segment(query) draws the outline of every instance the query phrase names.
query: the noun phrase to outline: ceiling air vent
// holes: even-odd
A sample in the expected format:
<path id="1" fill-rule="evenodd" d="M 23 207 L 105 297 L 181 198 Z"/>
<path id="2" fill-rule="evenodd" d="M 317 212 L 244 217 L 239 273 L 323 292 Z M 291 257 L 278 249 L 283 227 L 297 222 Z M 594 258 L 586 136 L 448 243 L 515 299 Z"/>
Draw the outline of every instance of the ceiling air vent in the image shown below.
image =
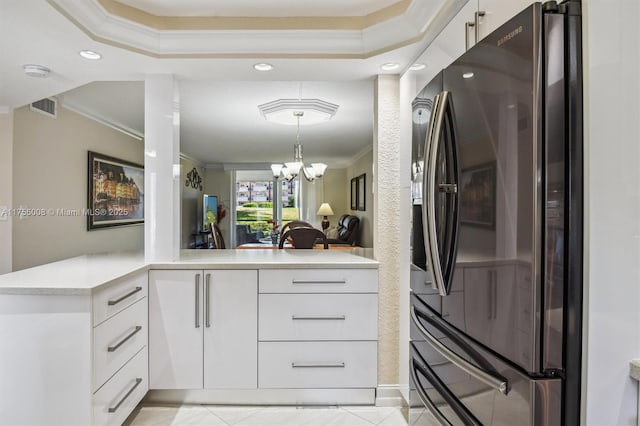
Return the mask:
<path id="1" fill-rule="evenodd" d="M 52 98 L 46 98 L 35 102 L 30 105 L 30 109 L 41 113 L 53 118 L 57 118 L 57 103 L 56 99 Z"/>

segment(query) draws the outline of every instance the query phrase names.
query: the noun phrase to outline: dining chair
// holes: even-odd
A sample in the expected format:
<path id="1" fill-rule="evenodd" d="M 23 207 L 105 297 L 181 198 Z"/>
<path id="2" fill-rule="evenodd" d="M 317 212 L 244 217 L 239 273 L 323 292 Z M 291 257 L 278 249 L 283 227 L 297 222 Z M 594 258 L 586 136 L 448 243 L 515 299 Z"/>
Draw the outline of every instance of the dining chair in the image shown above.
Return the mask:
<path id="1" fill-rule="evenodd" d="M 328 249 L 328 243 L 325 235 L 321 230 L 310 227 L 298 227 L 287 230 L 282 236 L 279 243 L 279 247 L 281 250 L 284 246 L 285 242 L 290 240 L 292 247 L 296 249 L 312 249 L 317 242 L 322 242 L 324 249 Z"/>
<path id="2" fill-rule="evenodd" d="M 213 249 L 225 249 L 225 244 L 223 236 L 221 231 L 217 224 L 213 223 L 210 224 L 210 229 L 213 242 Z"/>
<path id="3" fill-rule="evenodd" d="M 280 240 L 282 240 L 282 237 L 285 233 L 287 230 L 302 227 L 309 228 L 313 228 L 313 225 L 305 221 L 299 220 L 292 220 L 283 225 L 281 230 L 280 233 Z"/>

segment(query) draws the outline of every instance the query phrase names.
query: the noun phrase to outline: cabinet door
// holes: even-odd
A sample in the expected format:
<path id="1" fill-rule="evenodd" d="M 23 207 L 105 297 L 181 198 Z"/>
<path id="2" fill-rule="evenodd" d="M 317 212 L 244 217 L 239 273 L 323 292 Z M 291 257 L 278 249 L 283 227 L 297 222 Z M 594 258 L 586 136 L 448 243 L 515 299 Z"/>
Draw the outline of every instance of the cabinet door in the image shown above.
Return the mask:
<path id="1" fill-rule="evenodd" d="M 479 20 L 479 40 L 485 37 L 506 22 L 533 3 L 531 0 L 479 0 L 479 11 L 484 12 L 484 16 L 481 16 Z"/>
<path id="2" fill-rule="evenodd" d="M 204 328 L 204 388 L 239 389 L 257 389 L 257 311 L 257 292 L 257 270 L 205 270 Z"/>
<path id="3" fill-rule="evenodd" d="M 186 270 L 151 270 L 149 274 L 149 368 L 151 389 L 198 389 L 203 387 L 203 356 L 202 343 L 204 328 L 202 306 L 203 296 L 202 271 Z"/>
<path id="4" fill-rule="evenodd" d="M 469 0 L 463 8 L 453 18 L 419 58 L 416 62 L 427 64 L 427 68 L 419 72 L 416 72 L 416 89 L 420 90 L 440 71 L 448 66 L 461 55 L 465 52 L 465 23 L 474 21 L 474 14 L 478 6 L 478 0 Z M 470 27 L 468 36 L 469 38 L 469 47 L 474 44 L 474 30 Z"/>

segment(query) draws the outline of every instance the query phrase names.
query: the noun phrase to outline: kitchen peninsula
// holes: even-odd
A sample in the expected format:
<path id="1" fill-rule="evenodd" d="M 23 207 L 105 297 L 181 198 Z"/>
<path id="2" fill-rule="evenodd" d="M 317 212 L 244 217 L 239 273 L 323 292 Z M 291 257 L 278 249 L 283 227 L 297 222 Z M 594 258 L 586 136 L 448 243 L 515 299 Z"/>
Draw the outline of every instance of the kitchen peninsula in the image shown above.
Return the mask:
<path id="1" fill-rule="evenodd" d="M 132 253 L 85 255 L 0 276 L 0 333 L 3 348 L 0 352 L 0 424 L 121 424 L 145 395 L 148 401 L 210 403 L 278 404 L 374 404 L 377 381 L 377 319 L 378 263 L 363 248 L 352 251 L 256 250 L 183 250 L 178 261 L 146 263 L 142 254 Z"/>

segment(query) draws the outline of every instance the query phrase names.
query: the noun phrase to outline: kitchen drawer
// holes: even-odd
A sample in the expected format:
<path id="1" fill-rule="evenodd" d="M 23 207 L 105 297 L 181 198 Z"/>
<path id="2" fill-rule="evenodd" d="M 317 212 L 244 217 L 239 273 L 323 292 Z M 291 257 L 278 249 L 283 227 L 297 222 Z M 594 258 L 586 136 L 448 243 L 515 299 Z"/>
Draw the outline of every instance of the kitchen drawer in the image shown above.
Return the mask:
<path id="1" fill-rule="evenodd" d="M 259 342 L 258 382 L 259 388 L 372 388 L 377 386 L 377 342 Z"/>
<path id="2" fill-rule="evenodd" d="M 145 271 L 110 285 L 108 285 L 100 289 L 94 294 L 92 299 L 93 309 L 93 323 L 94 327 L 141 299 L 147 296 L 148 290 L 148 272 Z"/>
<path id="3" fill-rule="evenodd" d="M 378 293 L 378 269 L 265 269 L 259 271 L 259 293 Z"/>
<path id="4" fill-rule="evenodd" d="M 147 298 L 144 298 L 101 324 L 94 329 L 93 353 L 94 385 L 94 392 L 101 386 L 118 370 L 142 348 L 148 344 L 148 310 Z"/>
<path id="5" fill-rule="evenodd" d="M 93 424 L 98 425 L 121 425 L 128 416 L 142 399 L 148 390 L 148 359 L 147 348 L 145 347 L 140 351 L 113 377 L 97 392 L 93 396 Z"/>
<path id="6" fill-rule="evenodd" d="M 376 340 L 378 315 L 377 310 L 377 294 L 260 294 L 259 299 L 259 341 L 280 340 Z"/>

